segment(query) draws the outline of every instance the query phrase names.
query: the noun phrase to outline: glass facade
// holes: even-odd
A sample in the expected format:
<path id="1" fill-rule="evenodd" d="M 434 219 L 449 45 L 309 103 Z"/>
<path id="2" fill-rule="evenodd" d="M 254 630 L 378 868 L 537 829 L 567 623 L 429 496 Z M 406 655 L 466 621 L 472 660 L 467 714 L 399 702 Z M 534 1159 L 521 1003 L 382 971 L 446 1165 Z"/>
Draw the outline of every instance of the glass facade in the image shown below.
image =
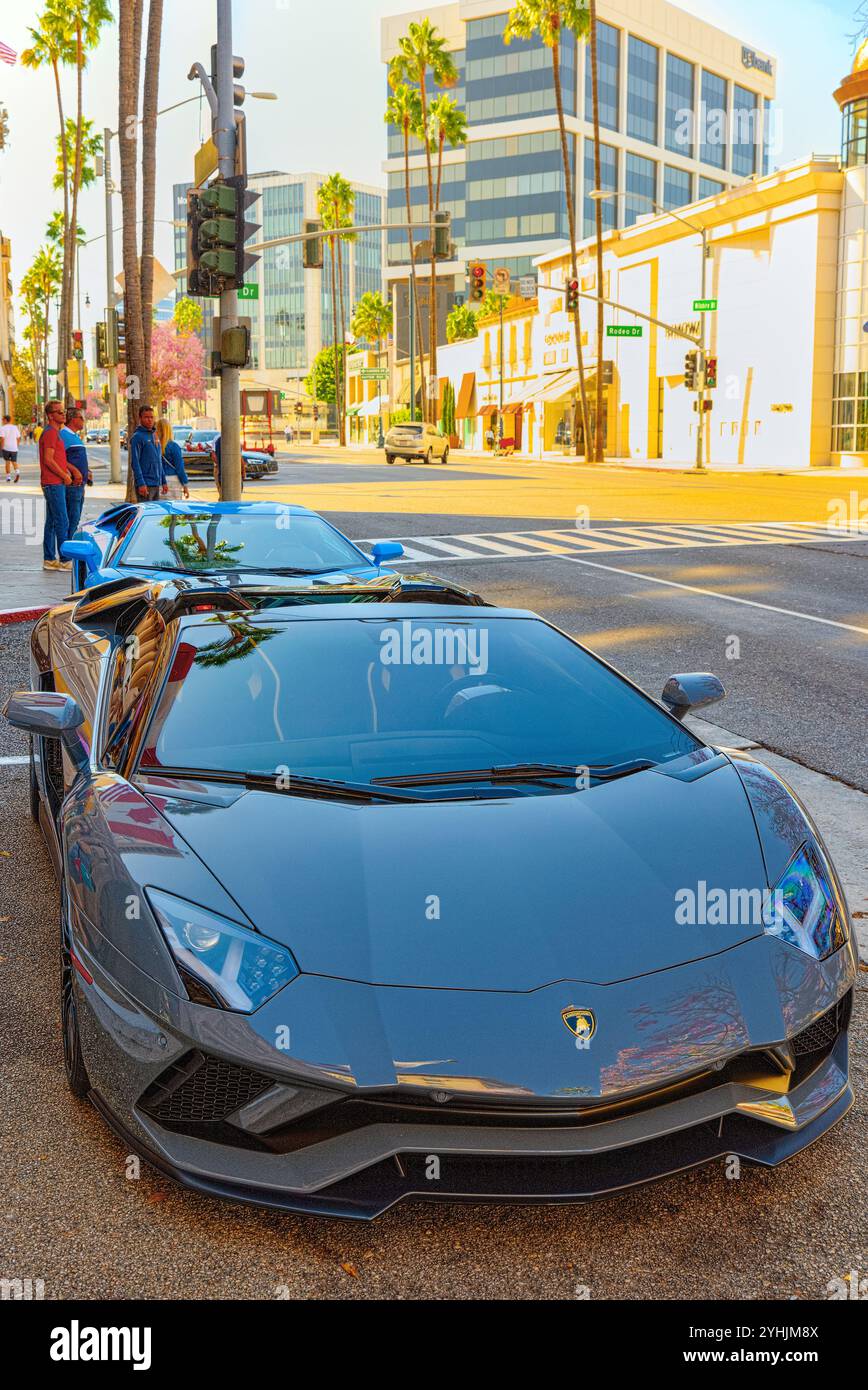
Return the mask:
<path id="1" fill-rule="evenodd" d="M 584 176 L 585 194 L 583 204 L 583 236 L 587 237 L 596 234 L 596 201 L 589 196 L 591 190 L 595 188 L 595 178 L 594 141 L 586 139 L 584 143 Z M 600 143 L 600 189 L 618 194 L 618 153 L 617 148 Z M 612 230 L 617 226 L 618 212 L 618 197 L 600 200 L 603 232 Z"/>
<path id="2" fill-rule="evenodd" d="M 762 174 L 767 174 L 771 171 L 772 163 L 772 155 L 774 151 L 774 118 L 771 101 L 765 97 L 763 104 L 764 109 L 763 142 Z"/>
<path id="3" fill-rule="evenodd" d="M 266 249 L 258 268 L 261 272 L 260 293 L 264 300 L 264 367 L 269 368 L 302 367 L 306 365 L 304 285 L 301 244 Z M 268 239 L 295 234 L 302 230 L 304 188 L 301 183 L 287 183 L 264 188 L 257 209 L 262 215 L 262 238 Z"/>
<path id="4" fill-rule="evenodd" d="M 450 52 L 458 72 L 458 80 L 456 86 L 448 89 L 448 94 L 463 108 L 465 104 L 465 54 L 462 49 Z M 387 154 L 389 158 L 404 157 L 404 141 L 403 130 L 392 126 L 388 126 L 387 145 Z M 429 100 L 445 90 L 436 86 L 430 73 L 426 81 L 426 93 Z M 418 139 L 411 135 L 409 142 L 409 155 L 422 154 L 425 148 Z M 387 96 L 392 93 L 387 80 Z"/>
<path id="5" fill-rule="evenodd" d="M 552 70 L 551 51 L 540 38 L 513 41 L 507 48 L 502 41 L 507 18 L 506 13 L 469 22 L 465 26 L 466 46 L 466 72 L 465 77 L 466 111 L 469 125 L 502 121 L 555 113 L 556 107 Z M 564 31 L 561 45 L 561 72 L 564 103 L 567 114 L 576 115 L 576 85 L 577 53 L 575 36 L 569 31 Z"/>
<path id="6" fill-rule="evenodd" d="M 727 85 L 725 80 L 703 69 L 701 87 L 700 134 L 700 158 L 702 162 L 722 169 L 726 167 L 727 121 Z"/>
<path id="7" fill-rule="evenodd" d="M 466 149 L 466 220 L 463 231 L 466 241 L 470 244 L 568 236 L 561 148 L 558 131 L 471 142 Z M 575 179 L 575 140 L 570 136 L 572 174 Z"/>
<path id="8" fill-rule="evenodd" d="M 835 374 L 834 385 L 833 430 L 832 449 L 836 452 L 868 452 L 868 372 L 849 372 Z"/>
<path id="9" fill-rule="evenodd" d="M 657 165 L 653 160 L 627 153 L 625 163 L 625 180 L 624 225 L 628 227 L 634 224 L 638 217 L 655 212 Z"/>
<path id="10" fill-rule="evenodd" d="M 692 176 L 689 172 L 666 164 L 664 168 L 664 183 L 662 204 L 665 209 L 677 209 L 692 201 Z"/>
<path id="11" fill-rule="evenodd" d="M 392 172 L 388 174 L 387 207 L 386 217 L 378 220 L 403 224 L 387 232 L 387 253 L 389 265 L 408 264 L 408 238 L 403 225 L 407 220 L 404 172 Z M 440 208 L 452 212 L 452 236 L 459 248 L 465 241 L 465 169 L 464 162 L 444 164 L 441 182 Z M 429 239 L 427 170 L 424 165 L 411 171 L 410 194 L 412 220 L 421 222 L 419 228 L 413 232 L 414 243 Z M 433 174 L 436 180 L 436 162 Z"/>
<path id="12" fill-rule="evenodd" d="M 756 94 L 734 83 L 733 93 L 732 172 L 743 177 L 750 177 L 757 172 L 757 150 L 759 134 L 759 114 Z"/>
<path id="13" fill-rule="evenodd" d="M 725 189 L 725 185 L 721 182 L 700 175 L 698 182 L 698 199 L 702 199 L 722 193 Z"/>
<path id="14" fill-rule="evenodd" d="M 657 48 L 630 34 L 628 41 L 627 126 L 627 135 L 652 144 L 658 143 L 658 88 L 659 52 Z"/>
<path id="15" fill-rule="evenodd" d="M 843 116 L 842 161 L 845 167 L 868 164 L 868 99 L 863 98 L 845 105 Z"/>
<path id="16" fill-rule="evenodd" d="M 601 21 L 597 21 L 598 84 L 599 118 L 601 127 L 611 130 L 619 130 L 620 59 L 621 35 L 618 29 Z M 586 56 L 585 107 L 585 116 L 588 121 L 593 121 L 592 80 L 589 56 Z M 590 54 L 586 46 L 586 55 Z"/>
<path id="17" fill-rule="evenodd" d="M 670 53 L 666 59 L 665 116 L 664 144 L 667 150 L 689 158 L 693 158 L 694 144 L 694 111 L 695 77 L 693 65 Z"/>

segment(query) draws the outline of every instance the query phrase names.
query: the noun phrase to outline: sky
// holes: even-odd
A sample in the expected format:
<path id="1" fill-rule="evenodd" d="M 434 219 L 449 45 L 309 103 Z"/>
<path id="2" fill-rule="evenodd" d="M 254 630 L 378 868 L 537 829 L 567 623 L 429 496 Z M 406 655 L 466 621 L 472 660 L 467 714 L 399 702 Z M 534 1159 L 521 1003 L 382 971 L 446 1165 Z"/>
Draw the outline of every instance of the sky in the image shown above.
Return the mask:
<path id="1" fill-rule="evenodd" d="M 379 54 L 380 17 L 413 9 L 407 0 L 234 0 L 234 48 L 246 60 L 245 87 L 277 93 L 277 102 L 247 100 L 249 170 L 340 171 L 356 181 L 382 185 L 384 83 Z M 775 162 L 785 164 L 811 153 L 838 153 L 841 119 L 831 94 L 850 67 L 861 0 L 713 0 L 682 0 L 681 7 L 777 58 L 777 106 L 781 147 Z M 0 231 L 12 241 L 14 290 L 43 237 L 45 225 L 61 198 L 51 188 L 57 116 L 51 73 L 0 64 L 0 100 L 9 110 L 10 144 L 0 155 Z M 216 29 L 214 0 L 165 0 L 160 89 L 160 108 L 198 93 L 186 75 L 196 59 L 208 66 Z M 159 122 L 157 215 L 156 254 L 167 268 L 172 269 L 172 184 L 192 179 L 193 155 L 209 129 L 206 107 L 198 101 L 163 116 Z M 117 33 L 111 25 L 85 76 L 85 113 L 99 129 L 117 126 Z M 99 239 L 81 251 L 82 304 L 87 293 L 92 305 L 82 313 L 86 345 L 105 304 L 104 242 Z M 28 28 L 41 8 L 31 0 L 16 0 L 0 12 L 0 40 L 19 52 L 29 44 Z M 104 190 L 100 181 L 80 197 L 79 221 L 89 239 L 104 232 Z M 73 111 L 74 73 L 66 75 L 66 109 Z M 116 264 L 120 265 L 120 237 L 115 236 Z M 120 223 L 120 198 L 115 199 L 115 222 Z M 112 152 L 117 176 L 117 141 Z"/>

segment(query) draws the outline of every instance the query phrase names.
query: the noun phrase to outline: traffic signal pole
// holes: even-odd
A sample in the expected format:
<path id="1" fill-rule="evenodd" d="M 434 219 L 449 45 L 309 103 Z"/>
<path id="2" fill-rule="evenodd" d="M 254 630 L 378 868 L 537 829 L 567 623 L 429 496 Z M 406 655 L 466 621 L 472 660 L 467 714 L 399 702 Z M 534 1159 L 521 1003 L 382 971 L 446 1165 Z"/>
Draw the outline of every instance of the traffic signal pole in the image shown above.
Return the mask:
<path id="1" fill-rule="evenodd" d="M 236 139 L 231 0 L 217 0 L 216 90 L 217 108 L 214 136 L 218 154 L 218 171 L 220 176 L 227 179 L 234 176 L 236 163 Z M 240 368 L 223 364 L 220 379 L 221 474 L 222 496 L 224 500 L 236 501 L 241 499 L 242 476 L 240 421 Z M 233 288 L 223 290 L 220 296 L 221 331 L 238 325 L 237 290 Z"/>
<path id="2" fill-rule="evenodd" d="M 107 318 L 114 307 L 115 293 L 114 284 L 113 223 L 111 165 L 111 129 L 105 128 L 103 145 L 104 167 L 106 240 L 106 296 Z M 118 399 L 118 378 L 117 363 L 108 365 L 109 405 L 110 483 L 121 483 L 121 467 Z"/>
<path id="3" fill-rule="evenodd" d="M 705 377 L 705 369 L 707 358 L 707 332 L 706 323 L 707 315 L 705 311 L 700 313 L 701 328 L 700 335 L 701 371 L 700 380 L 702 384 L 698 394 L 698 416 L 696 450 L 695 471 L 707 472 L 704 461 Z M 707 282 L 707 233 L 704 226 L 701 230 L 701 255 L 702 259 L 701 276 L 701 300 L 706 301 Z"/>

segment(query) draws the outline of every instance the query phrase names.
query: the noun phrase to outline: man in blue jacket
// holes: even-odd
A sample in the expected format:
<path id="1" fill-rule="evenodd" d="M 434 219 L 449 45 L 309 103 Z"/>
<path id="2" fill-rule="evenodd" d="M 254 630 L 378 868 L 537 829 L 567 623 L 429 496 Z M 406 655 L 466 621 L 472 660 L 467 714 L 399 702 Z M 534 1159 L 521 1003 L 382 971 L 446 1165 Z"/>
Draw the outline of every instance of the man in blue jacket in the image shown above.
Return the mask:
<path id="1" fill-rule="evenodd" d="M 78 528 L 82 510 L 85 486 L 93 484 L 86 447 L 81 435 L 84 427 L 84 419 L 82 411 L 76 407 L 71 407 L 66 414 L 66 424 L 60 431 L 60 437 L 65 447 L 67 462 L 80 476 L 80 481 L 75 481 L 66 487 L 66 497 L 69 538 L 73 537 Z"/>
<path id="2" fill-rule="evenodd" d="M 129 445 L 130 463 L 134 476 L 137 495 L 141 500 L 157 501 L 162 491 L 165 496 L 168 492 L 161 448 L 155 436 L 155 420 L 153 408 L 146 405 L 139 408 L 138 416 L 139 422 L 138 427 L 133 434 Z"/>

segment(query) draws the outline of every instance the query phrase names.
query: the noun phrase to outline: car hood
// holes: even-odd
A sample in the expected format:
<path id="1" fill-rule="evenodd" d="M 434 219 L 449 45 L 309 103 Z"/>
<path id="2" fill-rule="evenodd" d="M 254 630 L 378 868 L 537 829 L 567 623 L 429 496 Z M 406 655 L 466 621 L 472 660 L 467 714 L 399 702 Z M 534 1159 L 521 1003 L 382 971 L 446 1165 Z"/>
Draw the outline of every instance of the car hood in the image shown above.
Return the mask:
<path id="1" fill-rule="evenodd" d="M 698 768 L 684 758 L 685 772 L 651 770 L 588 790 L 468 801 L 356 804 L 213 786 L 213 795 L 200 783 L 174 789 L 147 779 L 146 794 L 206 864 L 258 930 L 289 947 L 303 972 L 377 984 L 482 990 L 529 991 L 562 979 L 608 984 L 719 953 L 762 932 L 761 925 L 682 924 L 676 913 L 685 891 L 697 893 L 697 917 L 702 918 L 703 889 L 762 890 L 767 884 L 756 830 L 742 784 L 729 761 L 719 756 Z"/>

